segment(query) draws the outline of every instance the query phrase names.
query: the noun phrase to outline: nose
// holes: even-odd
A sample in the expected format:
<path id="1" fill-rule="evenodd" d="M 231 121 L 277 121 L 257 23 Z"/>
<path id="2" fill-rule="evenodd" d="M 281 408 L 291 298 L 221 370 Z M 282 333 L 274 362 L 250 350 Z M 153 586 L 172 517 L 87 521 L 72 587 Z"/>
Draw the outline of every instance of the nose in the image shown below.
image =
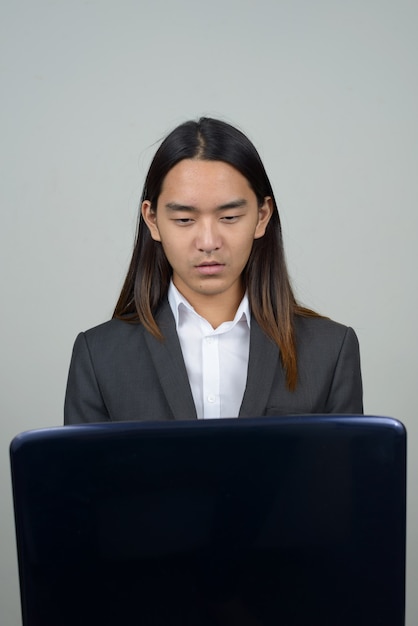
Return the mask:
<path id="1" fill-rule="evenodd" d="M 211 221 L 202 221 L 199 226 L 196 238 L 196 246 L 199 251 L 204 253 L 209 254 L 217 250 L 221 247 L 221 239 L 216 225 Z"/>

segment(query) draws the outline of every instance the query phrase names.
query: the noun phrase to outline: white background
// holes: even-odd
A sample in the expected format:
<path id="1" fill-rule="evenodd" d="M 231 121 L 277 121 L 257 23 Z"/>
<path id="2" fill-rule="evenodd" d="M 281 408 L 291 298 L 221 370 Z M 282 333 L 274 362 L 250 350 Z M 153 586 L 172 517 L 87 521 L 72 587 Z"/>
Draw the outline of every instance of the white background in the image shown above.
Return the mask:
<path id="1" fill-rule="evenodd" d="M 132 250 L 139 193 L 157 140 L 182 121 L 208 113 L 239 126 L 256 143 L 273 185 L 281 212 L 289 266 L 299 300 L 356 329 L 361 343 L 366 413 L 396 416 L 407 425 L 409 440 L 407 625 L 418 624 L 418 495 L 416 486 L 418 437 L 416 393 L 418 366 L 416 333 L 417 301 L 417 220 L 418 2 L 410 0 L 256 0 L 167 1 L 147 0 L 2 0 L 0 11 L 0 115 L 1 185 L 0 190 L 1 320 L 0 365 L 1 369 L 0 544 L 0 622 L 6 626 L 19 626 L 20 612 L 8 451 L 9 442 L 19 431 L 62 424 L 62 407 L 70 354 L 76 333 L 111 317 Z"/>

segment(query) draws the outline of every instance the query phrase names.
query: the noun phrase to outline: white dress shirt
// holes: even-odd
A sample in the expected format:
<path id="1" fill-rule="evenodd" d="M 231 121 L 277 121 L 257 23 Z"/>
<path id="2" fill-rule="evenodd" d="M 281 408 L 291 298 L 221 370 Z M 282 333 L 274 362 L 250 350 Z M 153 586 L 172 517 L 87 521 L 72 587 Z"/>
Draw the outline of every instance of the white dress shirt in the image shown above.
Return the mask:
<path id="1" fill-rule="evenodd" d="M 168 293 L 168 300 L 173 313 L 198 418 L 238 417 L 247 379 L 250 337 L 250 324 L 251 318 L 248 298 L 245 294 L 233 320 L 225 322 L 215 329 L 209 322 L 198 314 L 171 282 Z"/>

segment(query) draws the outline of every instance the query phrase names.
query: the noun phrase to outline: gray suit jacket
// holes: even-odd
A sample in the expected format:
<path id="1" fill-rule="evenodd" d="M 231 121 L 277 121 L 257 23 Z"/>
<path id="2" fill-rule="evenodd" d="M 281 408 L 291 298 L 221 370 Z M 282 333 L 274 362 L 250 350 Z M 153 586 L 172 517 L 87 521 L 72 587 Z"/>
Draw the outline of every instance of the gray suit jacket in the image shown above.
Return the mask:
<path id="1" fill-rule="evenodd" d="M 165 338 L 163 342 L 157 340 L 139 324 L 132 324 L 119 320 L 112 320 L 79 335 L 75 343 L 69 373 L 65 403 L 65 424 L 107 421 L 196 419 L 196 412 L 170 305 L 165 301 L 156 318 Z M 362 388 L 358 342 L 352 329 L 327 319 L 317 318 L 305 318 L 297 316 L 296 321 L 296 335 L 299 376 L 296 390 L 292 392 L 287 389 L 284 371 L 280 361 L 278 348 L 265 334 L 253 318 L 251 322 L 250 347 L 247 382 L 239 417 L 319 413 L 362 413 Z"/>

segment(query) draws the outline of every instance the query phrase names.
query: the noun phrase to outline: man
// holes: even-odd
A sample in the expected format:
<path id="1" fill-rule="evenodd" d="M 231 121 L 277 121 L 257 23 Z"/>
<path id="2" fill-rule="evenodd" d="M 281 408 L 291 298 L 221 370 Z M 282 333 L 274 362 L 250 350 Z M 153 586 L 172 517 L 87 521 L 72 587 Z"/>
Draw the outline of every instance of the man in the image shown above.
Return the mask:
<path id="1" fill-rule="evenodd" d="M 75 343 L 68 381 L 65 408 L 65 423 L 130 420 L 163 420 L 313 413 L 362 413 L 362 388 L 358 344 L 354 331 L 298 305 L 292 292 L 285 262 L 279 214 L 270 183 L 257 151 L 245 135 L 225 122 L 202 117 L 198 122 L 187 122 L 174 129 L 164 140 L 153 159 L 144 185 L 137 238 L 128 273 L 112 320 L 79 335 Z"/>

